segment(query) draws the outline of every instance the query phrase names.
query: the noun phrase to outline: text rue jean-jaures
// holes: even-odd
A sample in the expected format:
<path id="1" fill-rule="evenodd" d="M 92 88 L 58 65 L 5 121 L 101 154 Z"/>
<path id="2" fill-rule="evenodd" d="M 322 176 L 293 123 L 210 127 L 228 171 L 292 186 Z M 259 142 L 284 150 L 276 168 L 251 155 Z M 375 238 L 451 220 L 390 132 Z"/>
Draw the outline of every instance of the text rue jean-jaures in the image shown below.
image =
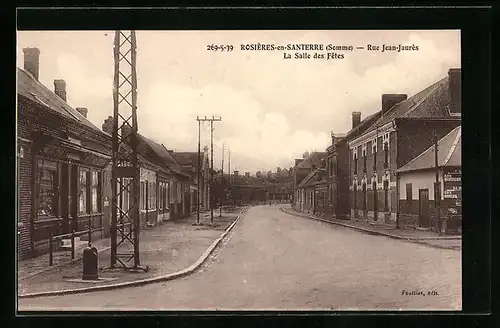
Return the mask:
<path id="1" fill-rule="evenodd" d="M 281 52 L 284 60 L 297 59 L 308 59 L 335 60 L 344 59 L 348 53 L 356 51 L 390 53 L 414 52 L 419 50 L 419 46 L 414 44 L 376 44 L 354 45 L 342 45 L 330 43 L 328 44 L 303 43 L 291 44 L 277 44 L 271 43 L 267 44 L 261 43 L 250 43 L 246 44 L 240 44 L 240 47 L 222 44 L 218 45 L 215 44 L 207 45 L 207 51 L 220 52 L 230 52 L 237 50 L 244 52 L 272 52 L 276 51 Z"/>

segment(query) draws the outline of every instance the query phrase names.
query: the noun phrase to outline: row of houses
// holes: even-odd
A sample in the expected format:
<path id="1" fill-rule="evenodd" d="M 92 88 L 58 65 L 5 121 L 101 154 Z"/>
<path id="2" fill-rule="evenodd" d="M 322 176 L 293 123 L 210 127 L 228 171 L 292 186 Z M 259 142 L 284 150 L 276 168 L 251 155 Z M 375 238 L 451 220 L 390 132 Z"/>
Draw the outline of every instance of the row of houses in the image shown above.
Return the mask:
<path id="1" fill-rule="evenodd" d="M 36 48 L 24 48 L 24 69 L 17 68 L 17 117 L 18 121 L 17 132 L 18 158 L 17 162 L 18 200 L 18 253 L 22 259 L 47 251 L 49 237 L 87 229 L 89 225 L 96 230 L 94 238 L 109 237 L 111 216 L 111 176 L 112 118 L 105 119 L 101 130 L 87 119 L 88 109 L 83 107 L 73 108 L 67 103 L 66 84 L 64 80 L 55 80 L 53 91 L 39 81 L 39 67 L 40 51 Z M 138 159 L 140 167 L 140 221 L 142 227 L 153 227 L 166 220 L 180 218 L 190 215 L 197 202 L 197 182 L 198 152 L 175 152 L 139 133 Z M 203 155 L 203 168 L 200 182 L 202 202 L 206 206 L 208 157 L 206 150 Z M 130 203 L 130 196 L 125 192 L 119 200 L 121 208 L 127 209 Z M 130 133 L 125 129 L 121 133 Z"/>
<path id="2" fill-rule="evenodd" d="M 293 205 L 296 210 L 331 218 L 366 221 L 372 224 L 382 224 L 405 228 L 413 228 L 443 232 L 461 232 L 461 70 L 453 67 L 445 77 L 409 98 L 406 94 L 382 94 L 381 107 L 362 120 L 360 112 L 352 112 L 352 129 L 344 134 L 331 134 L 331 145 L 323 152 L 305 153 L 302 159 L 295 159 Z"/>

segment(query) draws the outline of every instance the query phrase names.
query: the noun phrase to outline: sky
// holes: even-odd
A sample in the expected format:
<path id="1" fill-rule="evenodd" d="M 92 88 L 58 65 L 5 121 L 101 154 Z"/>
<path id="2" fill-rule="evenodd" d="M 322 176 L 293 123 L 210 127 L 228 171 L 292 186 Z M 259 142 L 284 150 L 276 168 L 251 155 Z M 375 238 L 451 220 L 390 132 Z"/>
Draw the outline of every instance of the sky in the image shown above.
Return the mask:
<path id="1" fill-rule="evenodd" d="M 231 171 L 250 172 L 273 170 L 292 167 L 295 158 L 301 158 L 305 151 L 325 151 L 331 142 L 330 133 L 347 133 L 351 127 L 351 112 L 356 111 L 362 112 L 362 119 L 380 110 L 382 93 L 406 93 L 409 97 L 447 75 L 449 68 L 460 67 L 460 31 L 367 31 L 312 31 L 296 30 L 292 31 L 137 31 L 138 128 L 140 133 L 176 151 L 197 151 L 198 126 L 196 116 L 220 116 L 223 120 L 214 123 L 214 166 L 220 168 L 224 146 L 224 170 L 228 170 L 228 155 L 230 150 Z M 67 86 L 67 102 L 74 107 L 88 107 L 88 119 L 101 129 L 103 121 L 113 112 L 113 51 L 114 31 L 18 31 L 17 67 L 23 67 L 23 47 L 36 47 L 40 49 L 40 81 L 53 90 L 53 79 L 65 79 Z M 314 59 L 284 59 L 284 52 L 293 56 L 304 51 L 241 51 L 241 45 L 254 43 L 283 45 L 304 43 L 364 46 L 365 50 L 335 51 L 345 58 L 332 60 Z M 395 52 L 367 51 L 367 45 L 417 45 L 419 50 Z M 201 144 L 210 146 L 210 129 L 207 122 L 202 125 Z M 233 52 L 207 51 L 207 45 L 233 45 Z M 311 54 L 328 52 L 324 51 L 307 51 Z"/>

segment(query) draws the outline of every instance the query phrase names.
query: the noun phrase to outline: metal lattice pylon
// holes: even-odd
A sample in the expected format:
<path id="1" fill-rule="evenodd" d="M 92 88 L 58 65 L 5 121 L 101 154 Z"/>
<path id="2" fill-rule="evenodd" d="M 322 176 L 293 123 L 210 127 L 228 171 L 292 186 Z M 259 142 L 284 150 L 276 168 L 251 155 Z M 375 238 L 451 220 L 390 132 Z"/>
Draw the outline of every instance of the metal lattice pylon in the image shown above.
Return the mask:
<path id="1" fill-rule="evenodd" d="M 114 108 L 112 142 L 112 189 L 111 246 L 111 268 L 117 267 L 118 264 L 127 269 L 140 269 L 139 244 L 139 234 L 140 222 L 139 215 L 140 185 L 140 169 L 138 161 L 137 140 L 137 89 L 136 66 L 136 40 L 135 31 L 116 31 L 114 43 L 114 85 L 113 92 Z M 122 254 L 118 252 L 119 247 L 124 250 Z M 128 263 L 133 260 L 133 265 Z"/>

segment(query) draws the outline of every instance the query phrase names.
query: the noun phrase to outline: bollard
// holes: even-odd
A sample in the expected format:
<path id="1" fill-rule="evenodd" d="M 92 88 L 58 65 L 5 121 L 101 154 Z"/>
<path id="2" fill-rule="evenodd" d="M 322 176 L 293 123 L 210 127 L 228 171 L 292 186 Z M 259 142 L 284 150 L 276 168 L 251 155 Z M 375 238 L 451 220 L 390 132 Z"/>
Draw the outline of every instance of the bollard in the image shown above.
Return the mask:
<path id="1" fill-rule="evenodd" d="M 49 237 L 49 266 L 52 266 L 53 264 L 53 241 L 52 234 L 50 234 Z"/>
<path id="2" fill-rule="evenodd" d="M 74 230 L 72 230 L 71 235 L 71 259 L 73 260 L 75 257 L 75 249 Z"/>
<path id="3" fill-rule="evenodd" d="M 83 269 L 82 280 L 98 280 L 98 253 L 96 248 L 89 245 L 83 251 Z"/>

